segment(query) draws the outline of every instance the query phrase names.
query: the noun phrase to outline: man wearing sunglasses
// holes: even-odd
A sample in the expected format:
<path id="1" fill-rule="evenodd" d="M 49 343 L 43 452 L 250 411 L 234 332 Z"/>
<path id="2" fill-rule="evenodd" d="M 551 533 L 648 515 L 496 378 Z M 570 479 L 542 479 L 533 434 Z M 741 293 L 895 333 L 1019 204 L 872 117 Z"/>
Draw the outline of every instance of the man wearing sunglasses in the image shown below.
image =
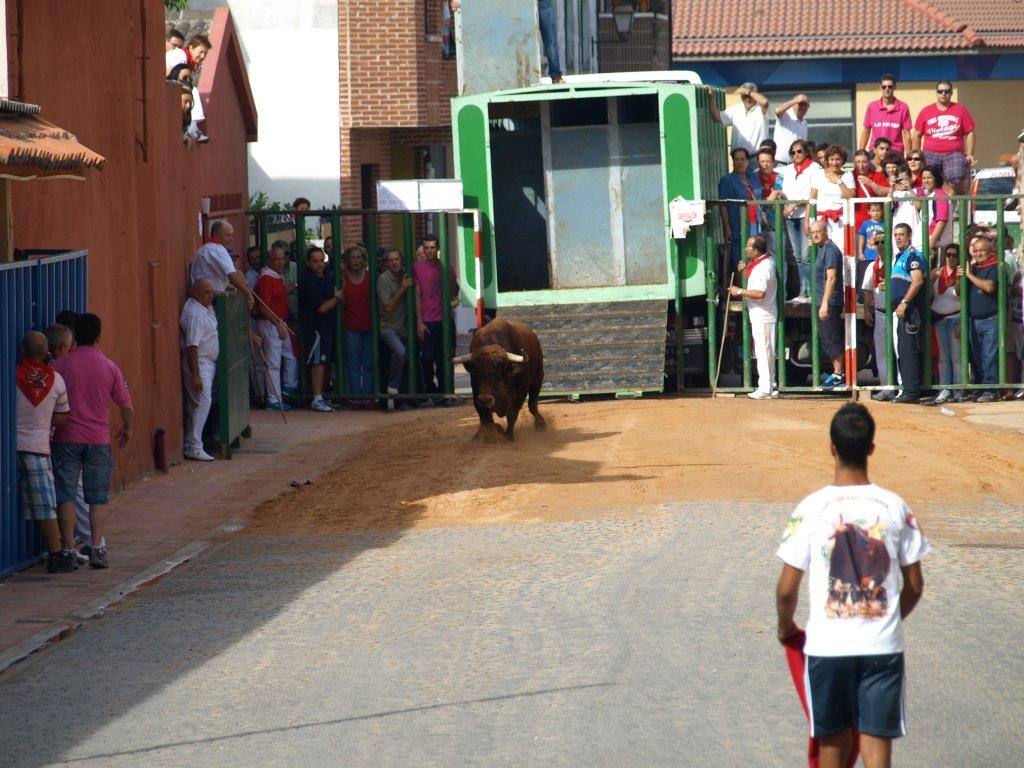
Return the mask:
<path id="1" fill-rule="evenodd" d="M 961 104 L 952 101 L 953 88 L 950 81 L 942 80 L 936 84 L 936 102 L 921 109 L 914 126 L 913 144 L 914 150 L 924 150 L 926 165 L 942 165 L 944 179 L 950 183 L 958 194 L 966 194 L 971 168 L 974 162 L 975 122 L 969 110 Z"/>
<path id="2" fill-rule="evenodd" d="M 912 126 L 908 104 L 895 97 L 896 80 L 893 74 L 884 74 L 880 80 L 881 98 L 868 104 L 857 149 L 865 149 L 879 138 L 883 137 L 890 140 L 892 149 L 902 154 L 911 146 L 911 130 Z"/>

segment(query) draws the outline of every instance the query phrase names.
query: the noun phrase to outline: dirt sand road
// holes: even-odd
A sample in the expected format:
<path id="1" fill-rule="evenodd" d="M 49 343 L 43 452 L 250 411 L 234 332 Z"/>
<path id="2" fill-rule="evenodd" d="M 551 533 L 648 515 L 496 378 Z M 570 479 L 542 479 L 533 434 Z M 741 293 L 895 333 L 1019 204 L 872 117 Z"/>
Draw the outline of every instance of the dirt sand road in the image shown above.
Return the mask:
<path id="1" fill-rule="evenodd" d="M 359 443 L 324 447 L 337 454 L 337 467 L 309 485 L 262 505 L 253 518 L 249 532 L 340 532 L 567 520 L 611 514 L 621 515 L 684 500 L 795 501 L 832 477 L 826 428 L 837 403 L 798 399 L 759 404 L 745 400 L 662 399 L 631 402 L 552 403 L 541 406 L 551 428 L 545 433 L 536 433 L 528 416 L 521 420 L 515 444 L 471 442 L 477 417 L 470 407 L 425 411 L 381 420 Z M 883 405 L 870 406 L 878 422 L 877 450 L 871 469 L 873 481 L 898 491 L 927 520 L 953 535 L 966 508 L 982 510 L 986 502 L 1017 501 L 1024 482 L 1024 443 L 1016 430 L 997 430 L 940 414 L 936 409 Z M 1024 542 L 1020 521 L 995 524 L 992 543 Z"/>

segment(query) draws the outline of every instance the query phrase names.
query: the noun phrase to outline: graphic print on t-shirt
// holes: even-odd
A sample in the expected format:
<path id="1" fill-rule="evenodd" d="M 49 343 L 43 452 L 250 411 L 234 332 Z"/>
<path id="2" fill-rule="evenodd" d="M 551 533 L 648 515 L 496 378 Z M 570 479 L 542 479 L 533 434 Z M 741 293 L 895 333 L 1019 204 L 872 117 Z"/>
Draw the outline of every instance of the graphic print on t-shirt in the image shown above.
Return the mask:
<path id="1" fill-rule="evenodd" d="M 891 573 L 892 562 L 884 540 L 885 525 L 878 516 L 871 527 L 846 521 L 841 514 L 831 536 L 832 546 L 829 556 L 829 586 L 825 613 L 828 618 L 884 618 L 887 613 L 889 596 L 885 588 L 885 583 Z"/>

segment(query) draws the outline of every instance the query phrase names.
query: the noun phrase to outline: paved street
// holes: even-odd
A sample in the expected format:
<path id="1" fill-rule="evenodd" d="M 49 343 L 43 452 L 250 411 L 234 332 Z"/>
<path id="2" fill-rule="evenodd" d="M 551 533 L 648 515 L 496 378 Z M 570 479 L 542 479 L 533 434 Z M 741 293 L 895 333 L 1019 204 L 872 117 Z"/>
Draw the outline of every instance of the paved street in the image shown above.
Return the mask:
<path id="1" fill-rule="evenodd" d="M 789 505 L 683 503 L 585 521 L 328 536 L 239 537 L 222 543 L 130 602 L 8 672 L 0 681 L 0 733 L 5 733 L 3 766 L 31 768 L 50 765 L 157 766 L 387 765 L 801 766 L 805 727 L 773 630 L 774 547 Z M 1019 534 L 1022 510 L 980 505 L 966 524 L 948 527 L 926 564 L 926 597 L 908 627 L 910 737 L 897 744 L 898 766 L 1020 766 L 1018 728 L 1024 720 L 1024 659 L 1018 651 L 1024 612 L 1020 551 L 1013 546 L 964 546 L 970 532 L 996 525 Z"/>

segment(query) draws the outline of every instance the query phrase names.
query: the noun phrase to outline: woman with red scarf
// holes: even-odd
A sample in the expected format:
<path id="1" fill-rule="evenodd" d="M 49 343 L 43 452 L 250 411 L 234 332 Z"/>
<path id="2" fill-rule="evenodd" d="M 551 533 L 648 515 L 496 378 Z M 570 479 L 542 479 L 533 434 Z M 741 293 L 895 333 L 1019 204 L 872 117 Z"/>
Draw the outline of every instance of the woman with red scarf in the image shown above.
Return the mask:
<path id="1" fill-rule="evenodd" d="M 790 201 L 805 201 L 809 199 L 812 185 L 819 183 L 819 178 L 824 172 L 814 161 L 809 143 L 803 139 L 793 142 L 789 149 L 792 162 L 781 170 L 782 190 L 784 198 Z M 804 222 L 807 212 L 806 204 L 795 202 L 783 207 L 782 213 L 785 218 L 785 227 L 796 259 L 800 277 L 800 294 L 795 300 L 809 301 L 810 275 L 808 240 Z"/>
<path id="2" fill-rule="evenodd" d="M 939 383 L 943 387 L 933 404 L 937 405 L 952 400 L 959 402 L 962 398 L 962 392 L 952 393 L 948 386 L 961 383 L 960 361 L 961 357 L 960 311 L 961 307 L 958 289 L 959 280 L 957 272 L 960 261 L 960 248 L 955 242 L 945 246 L 942 264 L 931 271 L 933 327 L 937 337 L 939 353 Z"/>

